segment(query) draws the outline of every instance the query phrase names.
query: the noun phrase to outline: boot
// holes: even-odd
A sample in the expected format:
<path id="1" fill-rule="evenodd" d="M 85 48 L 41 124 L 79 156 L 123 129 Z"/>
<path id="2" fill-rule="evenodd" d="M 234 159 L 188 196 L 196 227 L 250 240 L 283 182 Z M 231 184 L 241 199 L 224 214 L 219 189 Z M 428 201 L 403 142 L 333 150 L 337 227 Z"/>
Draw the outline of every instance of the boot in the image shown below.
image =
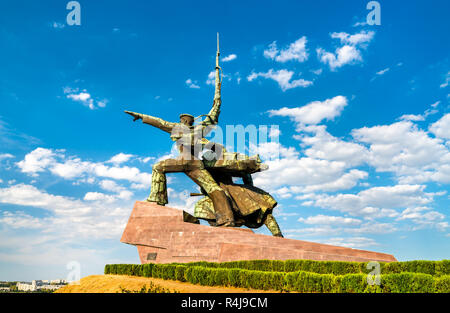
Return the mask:
<path id="1" fill-rule="evenodd" d="M 164 173 L 154 170 L 152 172 L 152 177 L 151 192 L 147 200 L 149 202 L 155 202 L 159 205 L 163 206 L 168 203 L 167 188 L 166 176 Z"/>
<path id="2" fill-rule="evenodd" d="M 285 238 L 284 237 L 282 234 L 278 224 L 272 214 L 267 214 L 266 218 L 264 222 L 264 223 L 271 232 L 273 236 Z"/>
<path id="3" fill-rule="evenodd" d="M 234 221 L 234 217 L 232 209 L 228 199 L 224 191 L 220 190 L 217 190 L 209 194 L 209 196 L 213 202 L 215 212 L 216 216 L 216 222 L 217 226 L 235 227 Z"/>

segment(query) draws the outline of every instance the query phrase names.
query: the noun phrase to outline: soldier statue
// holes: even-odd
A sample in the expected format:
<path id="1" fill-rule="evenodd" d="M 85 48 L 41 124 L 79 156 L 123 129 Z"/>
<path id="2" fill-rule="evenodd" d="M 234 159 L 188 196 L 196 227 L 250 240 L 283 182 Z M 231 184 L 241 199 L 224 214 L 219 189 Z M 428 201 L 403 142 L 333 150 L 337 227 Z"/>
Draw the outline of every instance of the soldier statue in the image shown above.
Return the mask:
<path id="1" fill-rule="evenodd" d="M 253 185 L 251 174 L 267 169 L 266 165 L 262 163 L 258 155 L 250 157 L 239 153 L 230 153 L 220 144 L 208 141 L 205 137 L 218 123 L 221 104 L 221 69 L 219 65 L 219 42 L 217 37 L 217 48 L 215 74 L 215 92 L 213 106 L 203 121 L 194 124 L 195 120 L 203 115 L 196 118 L 189 114 L 181 114 L 179 123 L 169 122 L 159 118 L 129 111 L 124 111 L 134 117 L 134 121 L 141 119 L 143 123 L 151 125 L 169 133 L 172 140 L 176 142 L 180 154 L 177 158 L 163 160 L 153 165 L 152 174 L 151 192 L 147 200 L 163 206 L 168 203 L 166 173 L 183 172 L 189 177 L 200 187 L 201 194 L 192 194 L 205 196 L 195 204 L 194 217 L 208 221 L 211 226 L 239 227 L 243 225 L 252 228 L 257 228 L 265 224 L 274 236 L 283 237 L 280 229 L 271 211 L 278 204 L 271 195 Z M 233 177 L 241 177 L 244 184 L 237 184 L 233 183 Z"/>

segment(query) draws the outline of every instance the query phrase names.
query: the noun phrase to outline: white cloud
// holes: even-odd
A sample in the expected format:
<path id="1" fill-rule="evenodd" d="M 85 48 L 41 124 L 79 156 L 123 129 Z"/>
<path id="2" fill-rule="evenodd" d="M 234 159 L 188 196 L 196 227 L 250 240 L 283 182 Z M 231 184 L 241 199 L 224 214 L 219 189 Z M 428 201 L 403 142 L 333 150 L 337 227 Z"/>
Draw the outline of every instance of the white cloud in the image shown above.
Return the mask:
<path id="1" fill-rule="evenodd" d="M 251 145 L 250 149 L 251 153 L 258 153 L 268 166 L 268 170 L 254 175 L 254 180 L 256 185 L 281 194 L 282 189 L 276 189 L 281 186 L 289 186 L 281 196 L 286 198 L 290 197 L 291 193 L 297 194 L 318 191 L 333 191 L 349 189 L 357 185 L 359 180 L 367 178 L 369 173 L 356 169 L 347 170 L 349 166 L 362 163 L 366 152 L 365 148 L 354 143 L 340 142 L 326 132 L 324 126 L 317 126 L 317 128 L 322 130 L 320 136 L 323 138 L 315 141 L 311 137 L 307 137 L 300 139 L 304 141 L 303 146 L 312 145 L 310 149 L 303 151 L 308 157 L 299 157 L 300 153 L 291 147 L 287 148 L 276 142 L 268 142 L 262 143 L 257 146 Z M 326 147 L 324 153 L 319 150 L 323 147 Z"/>
<path id="2" fill-rule="evenodd" d="M 355 187 L 360 180 L 369 178 L 367 172 L 355 169 L 353 169 L 348 172 L 343 174 L 339 177 L 332 178 L 329 182 L 327 182 L 320 184 L 311 184 L 304 187 L 300 187 L 294 186 L 290 187 L 290 190 L 295 193 L 307 193 L 317 191 L 331 191 L 346 190 Z"/>
<path id="3" fill-rule="evenodd" d="M 153 157 L 147 157 L 143 158 L 138 158 L 141 162 L 146 163 L 147 163 L 152 160 L 156 158 Z"/>
<path id="4" fill-rule="evenodd" d="M 418 226 L 412 228 L 414 230 L 421 229 L 427 227 L 434 227 L 441 231 L 446 231 L 449 226 L 447 222 L 443 222 L 445 215 L 436 211 L 434 211 L 428 207 L 411 207 L 413 208 L 408 208 L 403 211 L 397 219 L 398 220 L 410 220 Z"/>
<path id="5" fill-rule="evenodd" d="M 424 192 L 425 185 L 396 185 L 394 186 L 388 186 L 374 187 L 361 191 L 356 194 L 339 194 L 335 195 L 317 194 L 308 195 L 309 201 L 305 201 L 303 205 L 320 207 L 326 209 L 336 210 L 344 213 L 348 213 L 355 216 L 361 216 L 375 218 L 386 216 L 393 217 L 398 215 L 395 209 L 411 206 L 423 206 L 433 201 L 433 197 Z"/>
<path id="6" fill-rule="evenodd" d="M 250 144 L 250 150 L 249 148 L 251 154 L 259 154 L 263 160 L 279 159 L 279 157 L 288 158 L 288 159 L 292 158 L 296 158 L 299 154 L 293 147 L 286 148 L 277 142 L 271 141 L 269 142 L 263 142 L 258 145 Z"/>
<path id="7" fill-rule="evenodd" d="M 54 22 L 51 25 L 51 27 L 57 29 L 61 29 L 65 27 L 65 24 L 64 23 Z"/>
<path id="8" fill-rule="evenodd" d="M 428 109 L 422 114 L 415 115 L 413 114 L 408 114 L 402 115 L 399 119 L 399 120 L 410 121 L 416 121 L 414 122 L 421 121 L 425 121 L 426 118 L 431 115 L 438 113 L 438 110 L 434 109 Z M 438 102 L 431 104 L 431 107 L 434 108 L 441 102 L 439 100 Z"/>
<path id="9" fill-rule="evenodd" d="M 5 154 L 0 154 L 0 161 L 7 159 L 14 158 L 14 157 L 13 155 L 8 153 L 3 153 Z"/>
<path id="10" fill-rule="evenodd" d="M 450 79 L 450 70 L 446 75 L 445 80 L 440 86 L 440 88 L 445 88 L 449 85 Z"/>
<path id="11" fill-rule="evenodd" d="M 67 97 L 75 101 L 79 101 L 82 102 L 86 104 L 92 109 L 94 108 L 93 103 L 93 99 L 92 99 L 90 94 L 86 92 L 81 92 L 78 94 L 68 94 Z"/>
<path id="12" fill-rule="evenodd" d="M 443 183 L 450 182 L 450 150 L 443 144 L 441 139 L 430 137 L 427 132 L 420 129 L 410 121 L 401 121 L 394 124 L 360 128 L 352 131 L 353 137 L 360 142 L 369 145 L 367 163 L 380 172 L 391 172 L 395 173 L 400 183 L 408 183 L 434 181 Z M 441 129 L 445 132 L 445 115 L 442 123 L 437 122 L 430 127 L 439 134 Z"/>
<path id="13" fill-rule="evenodd" d="M 370 234 L 378 234 L 378 235 L 391 233 L 396 231 L 397 229 L 394 225 L 387 223 L 379 223 L 371 221 L 363 224 L 356 224 L 356 223 L 352 225 L 350 220 L 349 224 L 338 224 L 344 221 L 340 219 L 336 219 L 337 223 L 325 223 L 326 219 L 324 217 L 324 223 L 318 223 L 317 226 L 304 228 L 294 229 L 287 229 L 283 232 L 289 236 L 287 237 L 292 237 L 293 234 L 300 234 L 303 236 L 316 237 L 326 237 L 347 234 L 355 235 Z M 324 240 L 318 240 L 314 240 L 319 242 Z"/>
<path id="14" fill-rule="evenodd" d="M 379 244 L 374 240 L 370 238 L 362 237 L 356 237 L 346 238 L 339 237 L 335 238 L 331 238 L 324 241 L 321 243 L 327 244 L 345 247 L 354 248 L 361 248 L 374 246 L 378 246 Z"/>
<path id="15" fill-rule="evenodd" d="M 358 219 L 338 216 L 336 216 L 320 215 L 322 214 L 314 216 L 310 216 L 306 218 L 299 218 L 298 221 L 306 224 L 321 225 L 331 225 L 335 226 L 342 225 L 358 225 L 362 223 L 362 221 Z"/>
<path id="16" fill-rule="evenodd" d="M 278 189 L 274 191 L 274 194 L 278 197 L 282 198 L 283 199 L 287 199 L 292 197 L 292 195 L 289 191 L 289 188 L 284 187 L 279 189 Z M 277 213 L 277 217 L 279 214 L 281 217 L 280 213 Z M 298 215 L 296 212 L 294 215 Z M 286 214 L 282 216 L 288 216 Z"/>
<path id="17" fill-rule="evenodd" d="M 450 113 L 447 113 L 440 119 L 434 123 L 429 127 L 429 131 L 435 135 L 437 137 L 445 139 L 450 140 Z"/>
<path id="18" fill-rule="evenodd" d="M 318 48 L 316 51 L 320 61 L 325 64 L 328 64 L 331 70 L 335 70 L 347 64 L 353 64 L 362 60 L 361 54 L 359 50 L 354 47 L 349 45 L 344 46 L 336 49 L 335 53 L 328 52 L 321 48 Z"/>
<path id="19" fill-rule="evenodd" d="M 86 178 L 98 177 L 109 178 L 117 180 L 124 180 L 135 183 L 145 184 L 149 184 L 151 180 L 151 174 L 142 172 L 138 168 L 134 167 L 114 165 L 112 166 L 105 165 L 109 160 L 105 163 L 99 162 L 82 161 L 78 158 L 65 156 L 61 150 L 53 150 L 42 148 L 37 148 L 25 156 L 24 160 L 16 163 L 21 170 L 23 172 L 36 177 L 41 172 L 47 170 L 55 175 L 65 179 Z M 115 156 L 116 160 L 121 161 L 127 158 L 126 154 L 120 154 Z"/>
<path id="20" fill-rule="evenodd" d="M 279 138 L 280 134 L 281 136 L 281 131 L 277 128 L 275 128 L 271 127 L 269 133 L 269 138 L 273 139 L 275 138 Z M 0 157 L 1 159 L 1 155 Z"/>
<path id="21" fill-rule="evenodd" d="M 120 153 L 115 155 L 112 158 L 106 162 L 111 163 L 118 165 L 129 161 L 134 155 L 130 154 Z"/>
<path id="22" fill-rule="evenodd" d="M 195 197 L 190 197 L 190 193 L 188 190 L 184 190 L 180 192 L 178 192 L 171 188 L 168 188 L 168 196 L 170 203 L 171 201 L 170 205 L 172 208 L 176 208 L 182 210 L 183 210 L 193 215 L 194 213 L 194 208 L 195 204 L 199 199 Z"/>
<path id="23" fill-rule="evenodd" d="M 107 107 L 106 106 L 109 101 L 106 99 L 102 99 L 104 100 L 98 100 L 97 102 L 97 106 L 101 108 Z"/>
<path id="24" fill-rule="evenodd" d="M 433 107 L 431 108 L 436 108 L 440 103 L 442 101 L 437 101 L 435 102 L 429 106 Z"/>
<path id="25" fill-rule="evenodd" d="M 96 108 L 104 108 L 108 102 L 108 100 L 107 99 L 99 100 L 94 100 L 90 93 L 88 93 L 85 89 L 80 91 L 78 88 L 65 87 L 63 90 L 66 95 L 67 98 L 77 102 L 81 102 L 81 103 L 86 106 L 90 108 L 89 109 L 93 110 Z"/>
<path id="26" fill-rule="evenodd" d="M 399 118 L 400 120 L 411 121 L 423 121 L 425 120 L 424 116 L 420 115 L 406 114 L 404 115 L 403 115 Z"/>
<path id="27" fill-rule="evenodd" d="M 450 113 L 429 126 L 429 132 L 420 129 L 412 122 L 405 119 L 423 120 L 430 115 L 438 112 L 428 108 L 421 116 L 406 115 L 401 117 L 402 121 L 388 125 L 384 125 L 354 129 L 351 134 L 355 140 L 344 140 L 333 136 L 327 132 L 325 125 L 317 125 L 327 117 L 331 119 L 340 114 L 344 106 L 332 106 L 331 113 L 324 114 L 322 109 L 310 110 L 315 114 L 306 114 L 310 111 L 301 108 L 273 110 L 268 112 L 273 116 L 289 116 L 296 124 L 299 134 L 292 136 L 300 142 L 301 151 L 288 149 L 278 144 L 272 143 L 262 146 L 269 156 L 278 155 L 279 159 L 273 158 L 265 162 L 269 166 L 269 170 L 255 175 L 255 184 L 272 192 L 282 199 L 295 197 L 302 205 L 337 211 L 371 220 L 381 218 L 397 218 L 397 221 L 409 221 L 416 224 L 415 230 L 429 226 L 445 232 L 449 227 L 444 214 L 438 212 L 415 214 L 406 214 L 405 208 L 415 208 L 430 205 L 440 193 L 425 192 L 426 185 L 417 183 L 432 181 L 443 183 L 450 183 L 450 157 L 449 146 L 445 143 Z M 332 228 L 325 225 L 291 232 L 304 235 L 329 236 L 344 233 L 352 234 L 394 232 L 396 228 L 395 224 L 370 222 L 357 228 Z M 391 172 L 399 184 L 391 186 L 380 186 L 368 188 L 368 184 L 360 184 L 361 180 L 368 178 L 369 173 L 351 167 L 368 165 L 378 172 Z M 357 184 L 368 189 L 357 192 L 330 194 L 323 193 L 354 188 Z M 434 133 L 437 138 L 430 137 L 430 133 Z"/>
<path id="28" fill-rule="evenodd" d="M 285 185 L 298 186 L 306 188 L 315 189 L 325 188 L 328 189 L 337 189 L 341 186 L 345 185 L 341 180 L 348 180 L 357 179 L 357 177 L 364 176 L 363 172 L 352 173 L 350 178 L 346 176 L 342 178 L 345 173 L 346 166 L 343 162 L 339 162 L 315 159 L 306 157 L 298 158 L 290 157 L 272 160 L 265 161 L 269 168 L 267 171 L 261 172 L 254 175 L 255 185 L 272 190 L 277 187 Z"/>
<path id="29" fill-rule="evenodd" d="M 56 161 L 52 161 L 54 162 L 50 164 L 48 168 L 52 174 L 59 176 L 65 179 L 73 179 L 81 176 L 86 172 L 90 171 L 92 165 L 90 162 L 82 161 L 78 158 L 73 158 L 75 159 L 71 159 L 65 160 L 62 164 Z"/>
<path id="30" fill-rule="evenodd" d="M 336 97 L 322 101 L 314 101 L 309 103 L 304 106 L 296 108 L 286 108 L 286 107 L 276 110 L 270 110 L 269 112 L 270 116 L 285 116 L 289 117 L 294 120 L 298 124 L 317 124 L 324 120 L 332 120 L 336 117 L 340 115 L 343 109 L 348 103 L 346 97 L 342 96 L 336 96 Z"/>
<path id="31" fill-rule="evenodd" d="M 367 25 L 367 22 L 363 21 L 364 22 L 355 22 L 352 26 L 352 27 L 356 27 L 365 26 Z"/>
<path id="32" fill-rule="evenodd" d="M 347 33 L 343 32 L 339 32 L 339 33 L 335 32 L 331 34 L 331 38 L 337 39 L 341 39 L 340 40 L 342 44 L 346 44 L 353 45 L 353 46 L 365 44 L 370 42 L 373 38 L 375 34 L 375 32 L 371 31 L 360 31 L 362 32 L 351 35 Z"/>
<path id="33" fill-rule="evenodd" d="M 22 172 L 29 174 L 36 177 L 38 172 L 43 172 L 49 165 L 55 162 L 56 153 L 51 150 L 43 148 L 38 148 L 27 154 L 23 160 L 17 163 L 18 167 L 20 168 Z"/>
<path id="34" fill-rule="evenodd" d="M 211 71 L 208 75 L 208 77 L 206 83 L 206 84 L 211 85 L 215 85 L 215 71 Z"/>
<path id="35" fill-rule="evenodd" d="M 116 192 L 120 192 L 124 190 L 124 187 L 118 185 L 115 181 L 109 180 L 102 180 L 101 182 L 100 180 L 99 186 L 103 189 L 107 191 Z"/>
<path id="36" fill-rule="evenodd" d="M 41 229 L 45 227 L 45 223 L 43 223 L 41 219 L 32 216 L 22 211 L 11 212 L 7 211 L 0 212 L 0 224 L 9 226 L 15 229 L 19 229 L 23 228 L 28 229 Z"/>
<path id="37" fill-rule="evenodd" d="M 323 64 L 328 64 L 331 70 L 335 70 L 347 64 L 354 64 L 362 61 L 362 58 L 360 48 L 365 48 L 368 44 L 373 38 L 375 34 L 373 31 L 368 32 L 362 31 L 353 35 L 344 32 L 336 33 L 336 32 L 331 34 L 331 38 L 338 39 L 343 46 L 336 48 L 334 53 L 326 51 L 322 48 L 317 48 L 316 51 L 319 59 Z"/>
<path id="38" fill-rule="evenodd" d="M 228 62 L 236 59 L 237 57 L 237 55 L 235 54 L 231 54 L 227 56 L 223 58 L 222 57 L 222 62 Z"/>
<path id="39" fill-rule="evenodd" d="M 304 36 L 289 45 L 286 49 L 279 50 L 277 47 L 276 41 L 269 45 L 268 49 L 264 50 L 264 55 L 266 58 L 273 59 L 278 62 L 284 63 L 288 61 L 295 60 L 299 62 L 303 62 L 307 60 L 309 55 L 308 56 L 308 51 L 306 48 L 307 38 Z"/>
<path id="40" fill-rule="evenodd" d="M 73 215 L 73 216 L 82 215 L 91 212 L 92 208 L 77 200 L 71 199 L 67 197 L 52 195 L 42 191 L 31 185 L 19 184 L 4 188 L 0 188 L 0 203 L 7 203 L 17 205 L 37 207 L 45 209 L 55 213 L 66 215 Z"/>
<path id="41" fill-rule="evenodd" d="M 264 73 L 262 72 L 257 73 L 253 72 L 246 78 L 250 82 L 254 80 L 259 77 L 262 77 L 267 79 L 271 79 L 277 82 L 282 90 L 285 91 L 294 88 L 299 87 L 303 87 L 303 88 L 311 86 L 313 83 L 312 81 L 308 81 L 303 79 L 291 80 L 293 78 L 294 72 L 283 69 L 276 71 L 270 69 L 269 71 Z"/>
<path id="42" fill-rule="evenodd" d="M 83 200 L 88 201 L 100 201 L 99 205 L 103 205 L 106 203 L 113 203 L 119 200 L 128 200 L 133 196 L 132 192 L 126 190 L 122 190 L 117 194 L 112 195 L 110 194 L 106 194 L 98 192 L 87 192 L 84 197 Z"/>
<path id="43" fill-rule="evenodd" d="M 194 83 L 190 78 L 185 81 L 187 82 L 185 82 L 188 87 L 194 89 L 198 89 L 201 87 L 197 84 L 196 80 Z"/>
<path id="44" fill-rule="evenodd" d="M 389 67 L 376 73 L 376 75 L 380 76 L 385 74 L 386 73 L 391 69 Z"/>
<path id="45" fill-rule="evenodd" d="M 142 189 L 146 189 L 148 187 L 144 184 L 142 184 L 132 183 L 130 186 L 131 189 L 142 190 Z"/>
<path id="46" fill-rule="evenodd" d="M 332 161 L 341 161 L 346 163 L 348 167 L 362 164 L 367 160 L 368 154 L 368 150 L 363 145 L 353 142 L 342 140 L 333 136 L 327 132 L 325 125 L 310 125 L 312 126 L 298 127 L 298 130 L 304 132 L 302 135 L 294 135 L 294 138 L 301 141 L 301 146 L 305 148 L 304 153 L 309 157 L 320 159 L 324 159 Z M 306 135 L 311 132 L 314 135 Z"/>
<path id="47" fill-rule="evenodd" d="M 206 82 L 207 85 L 215 85 L 215 71 L 211 71 L 208 75 Z M 221 72 L 222 78 L 223 79 L 227 79 L 229 82 L 231 79 L 231 77 L 229 75 L 222 73 Z"/>
<path id="48" fill-rule="evenodd" d="M 25 216 L 26 220 L 21 227 L 28 227 L 33 222 L 45 228 L 48 233 L 55 233 L 66 238 L 115 238 L 122 233 L 127 219 L 133 203 L 126 203 L 126 209 L 121 208 L 119 202 L 108 201 L 108 209 L 105 209 L 104 202 L 95 202 L 94 200 L 105 200 L 98 197 L 95 199 L 95 195 L 88 195 L 85 200 L 91 200 L 87 202 L 64 196 L 50 194 L 31 185 L 19 184 L 5 188 L 0 188 L 0 203 L 4 203 L 44 209 L 52 215 L 40 218 Z M 7 216 L 10 222 L 10 226 L 17 225 L 14 221 L 24 217 L 23 213 L 9 212 Z M 117 198 L 118 201 L 123 198 Z"/>
<path id="49" fill-rule="evenodd" d="M 83 200 L 88 201 L 100 201 L 104 203 L 111 203 L 115 201 L 116 199 L 117 198 L 112 195 L 108 195 L 103 193 L 95 192 L 90 192 L 86 193 L 83 199 Z"/>

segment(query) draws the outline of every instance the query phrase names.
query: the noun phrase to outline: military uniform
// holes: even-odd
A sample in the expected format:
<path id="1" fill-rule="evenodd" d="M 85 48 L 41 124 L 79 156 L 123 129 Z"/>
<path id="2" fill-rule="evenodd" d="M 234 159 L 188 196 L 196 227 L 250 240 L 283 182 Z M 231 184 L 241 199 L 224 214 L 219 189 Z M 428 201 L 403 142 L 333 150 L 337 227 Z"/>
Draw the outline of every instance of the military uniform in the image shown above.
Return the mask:
<path id="1" fill-rule="evenodd" d="M 250 174 L 264 169 L 259 157 L 250 157 L 236 153 L 228 153 L 223 149 L 224 153 L 212 160 L 204 160 L 199 157 L 204 147 L 211 144 L 204 138 L 218 122 L 221 103 L 221 85 L 219 61 L 219 45 L 216 54 L 215 89 L 213 107 L 202 122 L 197 125 L 193 125 L 194 117 L 188 114 L 181 114 L 180 119 L 185 123 L 172 123 L 156 117 L 128 111 L 124 111 L 133 116 L 134 120 L 142 119 L 143 123 L 156 127 L 170 134 L 172 140 L 176 141 L 180 154 L 179 158 L 160 161 L 153 166 L 151 192 L 147 201 L 164 205 L 168 203 L 166 173 L 183 172 L 200 186 L 205 197 L 196 203 L 195 209 L 196 216 L 213 222 L 215 226 L 238 226 L 245 225 L 249 227 L 259 227 L 264 223 L 275 236 L 282 236 L 279 227 L 272 215 L 272 210 L 277 202 L 267 193 L 253 186 Z M 232 177 L 235 173 L 240 174 L 244 173 L 244 185 L 239 186 L 232 183 Z M 236 215 L 238 220 L 234 221 Z M 183 119 L 187 117 L 191 120 Z"/>
<path id="2" fill-rule="evenodd" d="M 159 118 L 146 115 L 142 115 L 142 122 L 151 125 L 171 134 L 171 139 L 176 141 L 180 154 L 179 158 L 163 160 L 153 165 L 151 193 L 146 201 L 155 202 L 161 205 L 168 204 L 166 173 L 183 172 L 205 191 L 212 201 L 216 209 L 215 212 L 218 225 L 228 225 L 233 223 L 234 219 L 230 203 L 224 191 L 213 178 L 209 172 L 205 169 L 203 161 L 199 159 L 198 154 L 208 141 L 203 138 L 212 130 L 213 125 L 217 124 L 220 111 L 220 98 L 214 100 L 214 105 L 204 120 L 199 125 L 189 126 L 179 123 L 168 122 Z"/>

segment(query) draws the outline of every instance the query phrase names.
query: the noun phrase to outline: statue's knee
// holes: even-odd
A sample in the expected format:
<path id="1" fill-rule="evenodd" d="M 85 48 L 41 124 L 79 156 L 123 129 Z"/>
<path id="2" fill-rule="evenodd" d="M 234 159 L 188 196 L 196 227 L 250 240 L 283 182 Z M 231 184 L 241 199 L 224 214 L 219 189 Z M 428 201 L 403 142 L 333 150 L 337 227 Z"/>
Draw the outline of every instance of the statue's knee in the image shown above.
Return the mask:
<path id="1" fill-rule="evenodd" d="M 152 170 L 154 172 L 163 173 L 164 171 L 164 161 L 161 161 L 153 165 Z"/>

